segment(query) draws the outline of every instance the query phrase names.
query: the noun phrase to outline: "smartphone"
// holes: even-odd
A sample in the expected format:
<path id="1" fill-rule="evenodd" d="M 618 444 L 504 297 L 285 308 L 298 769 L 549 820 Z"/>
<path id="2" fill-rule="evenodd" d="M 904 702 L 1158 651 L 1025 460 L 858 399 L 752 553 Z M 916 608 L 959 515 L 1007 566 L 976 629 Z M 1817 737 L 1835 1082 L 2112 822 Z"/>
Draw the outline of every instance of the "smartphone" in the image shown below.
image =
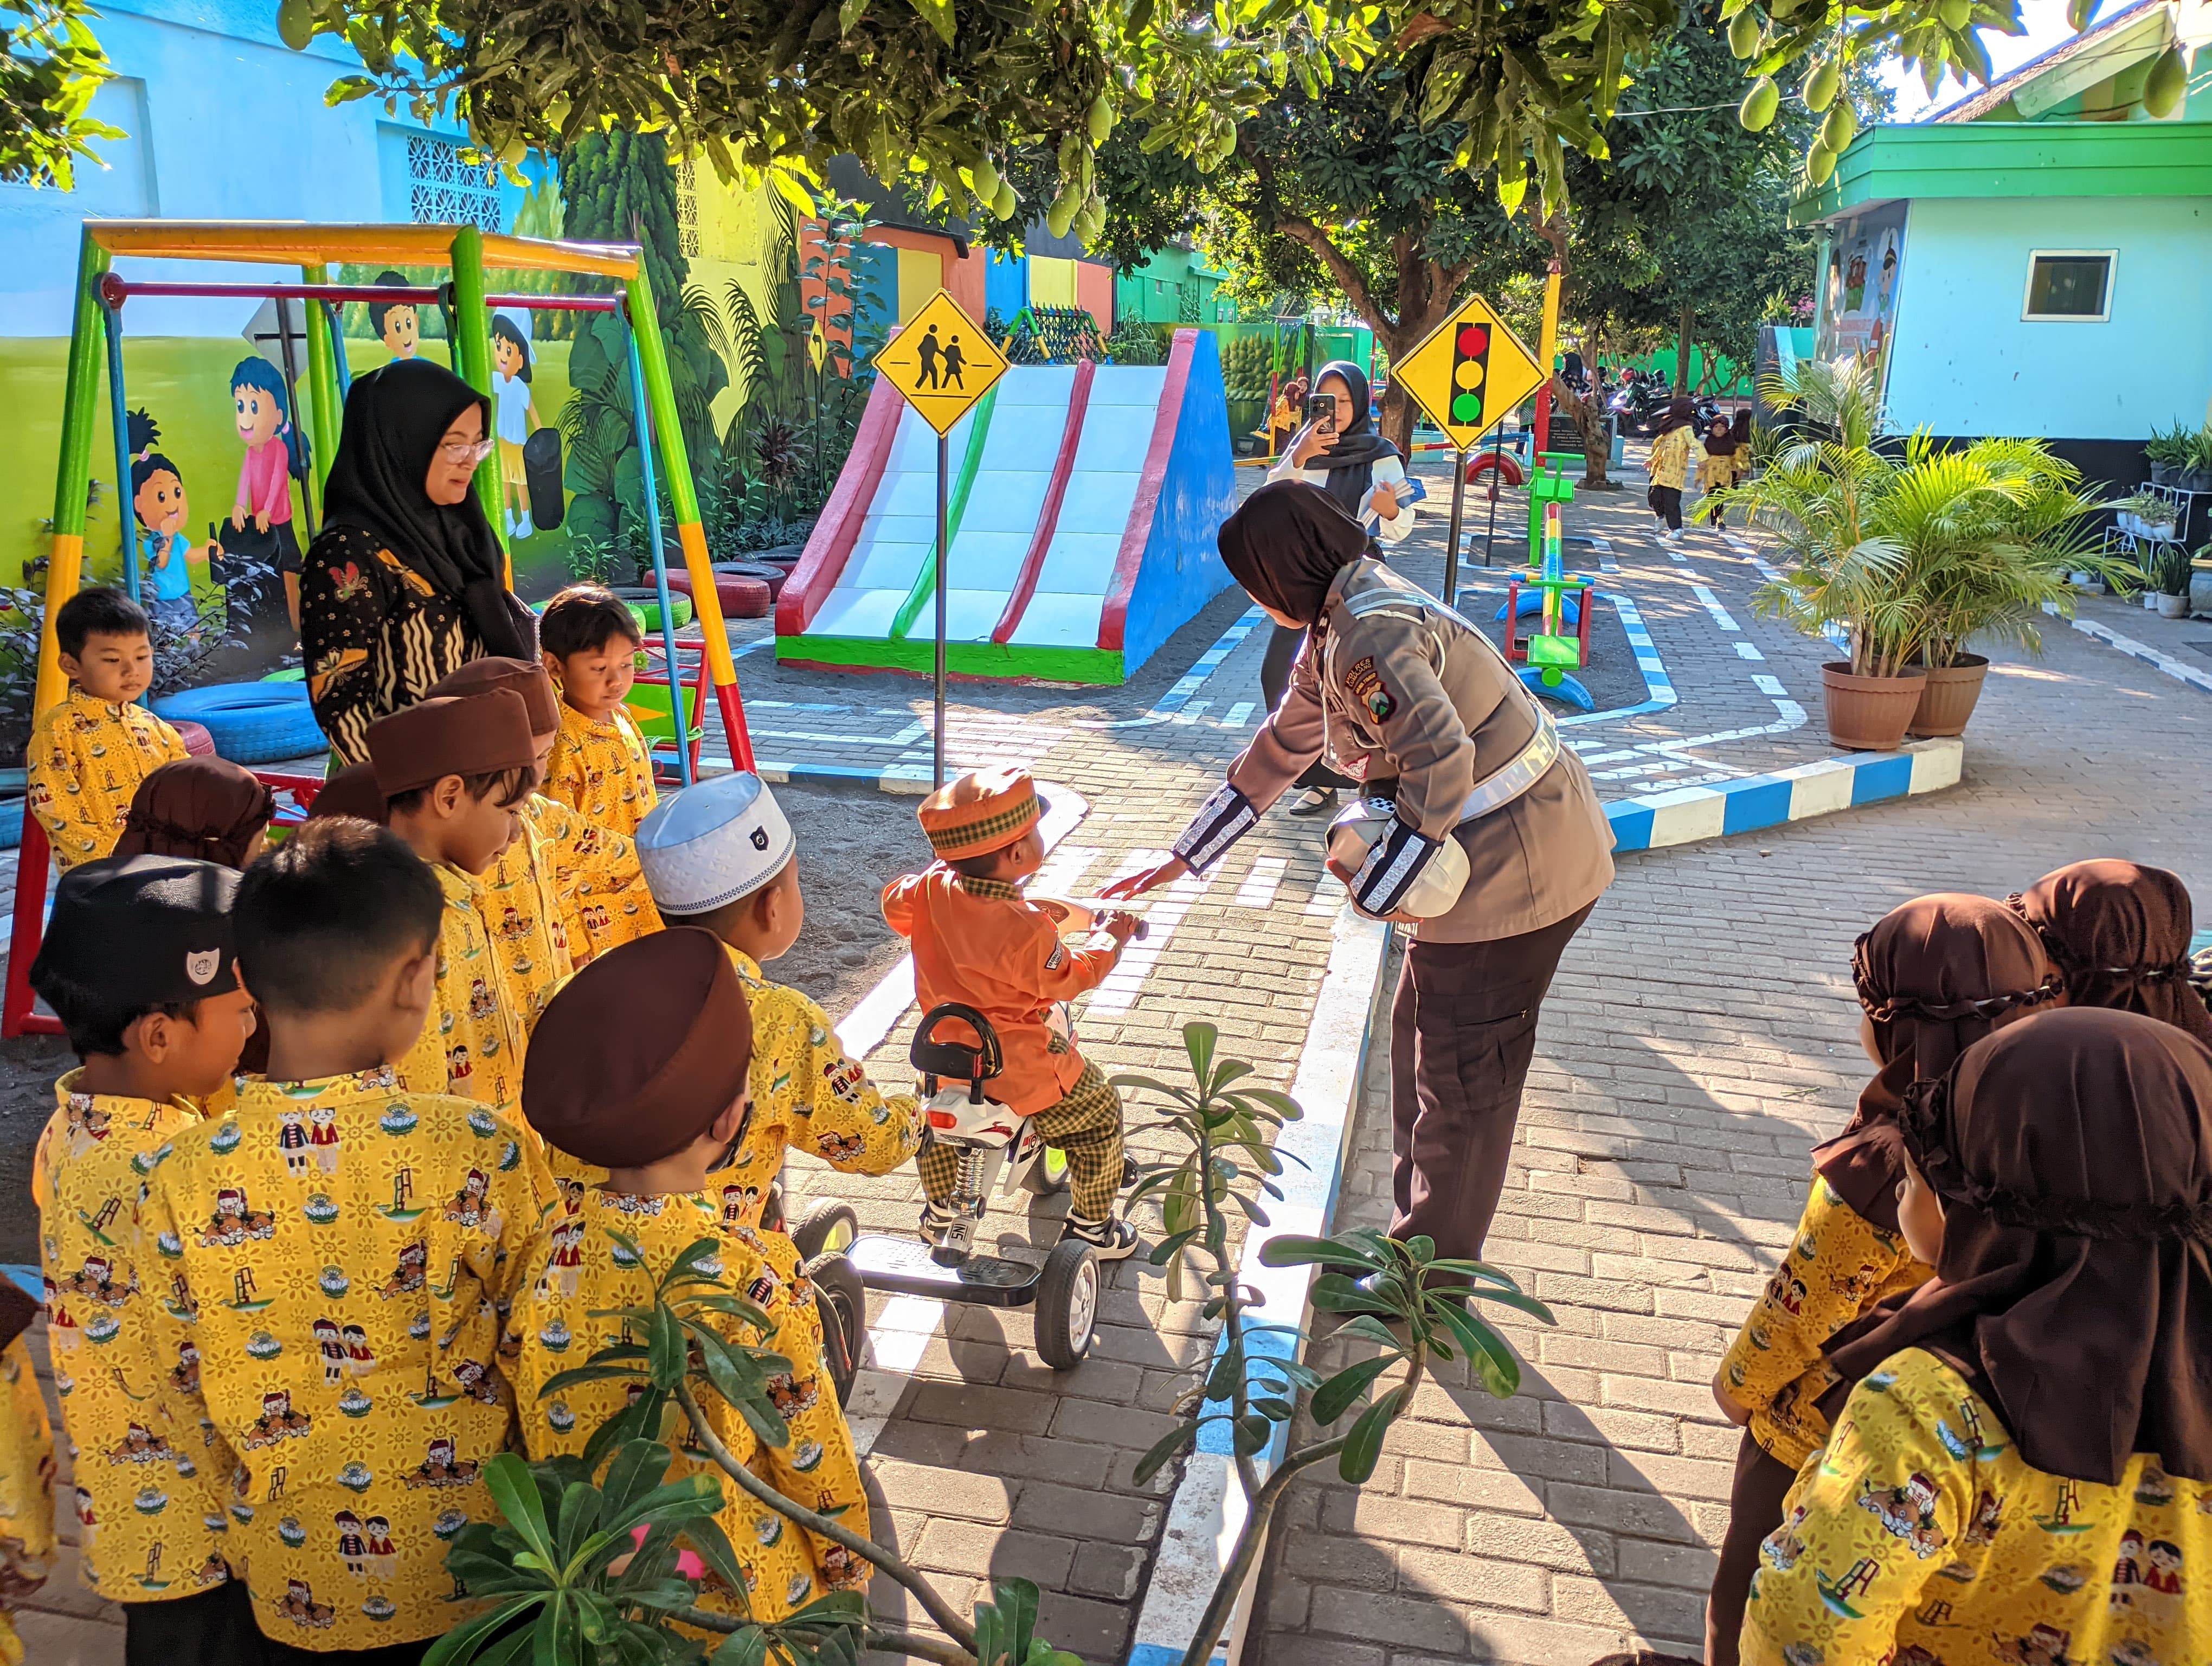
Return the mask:
<path id="1" fill-rule="evenodd" d="M 1304 406 L 1304 418 L 1307 423 L 1316 424 L 1325 431 L 1334 431 L 1337 426 L 1337 398 L 1334 394 L 1318 393 L 1309 395 Z"/>

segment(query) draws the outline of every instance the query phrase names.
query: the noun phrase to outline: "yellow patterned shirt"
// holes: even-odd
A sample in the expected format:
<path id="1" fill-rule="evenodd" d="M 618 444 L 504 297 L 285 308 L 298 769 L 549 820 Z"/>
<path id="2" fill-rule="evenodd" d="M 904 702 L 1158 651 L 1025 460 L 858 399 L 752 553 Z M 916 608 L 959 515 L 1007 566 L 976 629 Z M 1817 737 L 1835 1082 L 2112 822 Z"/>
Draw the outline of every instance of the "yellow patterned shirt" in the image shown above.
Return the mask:
<path id="1" fill-rule="evenodd" d="M 174 1135 L 202 1120 L 190 1105 L 80 1092 L 81 1069 L 56 1083 L 58 1106 L 41 1141 L 48 1166 L 34 1187 L 41 1207 L 41 1246 L 56 1389 L 75 1458 L 73 1506 L 83 1533 L 79 1572 L 84 1585 L 118 1602 L 149 1602 L 191 1596 L 230 1578 L 223 1486 L 230 1463 L 197 1424 L 170 1421 L 155 1394 L 161 1378 L 198 1375 L 196 1351 L 160 1353 L 148 1315 L 162 1292 L 161 1268 L 143 1269 L 133 1259 L 133 1232 L 143 1183 Z"/>
<path id="2" fill-rule="evenodd" d="M 758 1228 L 767 1189 L 781 1170 L 786 1148 L 795 1146 L 843 1172 L 872 1176 L 887 1175 L 915 1155 L 920 1146 L 922 1112 L 912 1094 L 884 1095 L 843 1050 L 823 1010 L 801 992 L 766 980 L 757 962 L 726 945 L 744 988 L 753 1023 L 754 1049 L 749 1079 L 754 1109 L 732 1169 L 716 1174 L 726 1221 Z"/>
<path id="3" fill-rule="evenodd" d="M 576 966 L 662 927 L 631 839 L 597 824 L 543 792 L 532 794 L 523 807 L 525 824 L 533 829 L 550 858 L 551 883 L 560 909 L 571 961 Z M 517 840 L 502 854 L 495 873 L 503 875 L 521 859 L 522 841 Z"/>
<path id="4" fill-rule="evenodd" d="M 72 685 L 70 693 L 41 717 L 27 750 L 27 804 L 47 834 L 58 870 L 65 873 L 79 863 L 108 856 L 123 830 L 126 813 L 141 781 L 155 769 L 189 755 L 177 731 L 142 706 L 94 700 Z"/>
<path id="5" fill-rule="evenodd" d="M 554 1192 L 536 1145 L 505 1118 L 464 1100 L 404 1092 L 389 1068 L 306 1082 L 247 1081 L 233 1116 L 181 1131 L 148 1180 L 137 1237 L 163 1353 L 198 1348 L 198 1385 L 165 1382 L 173 1415 L 188 1425 L 206 1417 L 234 1458 L 232 1540 L 246 1558 L 259 1626 L 270 1637 L 313 1651 L 369 1649 L 437 1636 L 474 1611 L 443 1568 L 445 1542 L 469 1522 L 495 1517 L 481 1467 L 507 1444 L 511 1401 L 495 1365 L 503 1314 Z"/>
<path id="6" fill-rule="evenodd" d="M 546 924 L 553 911 L 545 903 L 541 877 L 528 873 L 505 892 L 492 890 L 495 866 L 479 879 L 441 862 L 432 866 L 445 895 L 434 996 L 423 1033 L 397 1067 L 400 1083 L 415 1093 L 449 1093 L 513 1114 L 519 1104 L 527 1032 L 557 980 L 568 973 L 565 954 L 556 954 Z"/>
<path id="7" fill-rule="evenodd" d="M 1793 1244 L 1753 1308 L 1722 1364 L 1723 1378 L 1733 1397 L 1753 1414 L 1749 1431 L 1762 1450 L 1795 1469 L 1827 1439 L 1827 1419 L 1814 1402 L 1839 1380 L 1820 1350 L 1828 1339 L 1891 1294 L 1911 1291 L 1932 1275 L 1932 1269 L 1912 1257 L 1901 1236 L 1876 1226 L 1854 1210 L 1816 1172 Z"/>
<path id="8" fill-rule="evenodd" d="M 18 1335 L 0 1349 L 0 1662 L 19 1666 L 24 1653 L 3 1613 L 44 1584 L 55 1552 L 54 1484 L 57 1468 L 51 1427 L 25 1335 Z"/>
<path id="9" fill-rule="evenodd" d="M 2116 1487 L 2052 1476 L 2028 1465 L 1995 1411 L 1954 1370 L 1923 1350 L 1896 1353 L 1854 1389 L 1820 1462 L 1803 1470 L 1785 1503 L 1785 1523 L 1763 1545 L 1741 1636 L 1745 1666 L 2192 1666 L 2212 1657 L 2212 1486 L 2166 1475 L 2154 1455 L 2134 1456 Z"/>
<path id="10" fill-rule="evenodd" d="M 640 1196 L 563 1183 L 564 1202 L 529 1251 L 528 1299 L 515 1304 L 507 1341 L 525 1443 L 532 1459 L 582 1451 L 592 1432 L 627 1402 L 627 1384 L 621 1377 L 570 1384 L 547 1395 L 544 1385 L 621 1337 L 620 1322 L 590 1317 L 592 1311 L 651 1303 L 656 1280 L 699 1238 L 719 1238 L 720 1287 L 764 1310 L 775 1329 L 764 1337 L 730 1315 L 699 1314 L 731 1338 L 782 1354 L 793 1368 L 769 1386 L 791 1430 L 787 1446 L 762 1445 L 739 1414 L 710 1390 L 700 1396 L 718 1435 L 738 1460 L 781 1493 L 817 1511 L 836 1511 L 840 1523 L 866 1537 L 868 1509 L 850 1432 L 823 1368 L 812 1287 L 770 1248 L 781 1236 L 725 1226 L 718 1205 L 708 1194 Z M 750 1612 L 763 1621 L 780 1619 L 830 1590 L 865 1590 L 871 1569 L 843 1549 L 804 1531 L 754 1501 L 710 1462 L 679 1453 L 670 1479 L 703 1472 L 719 1480 L 726 1502 L 718 1516 L 745 1573 Z M 742 1612 L 710 1579 L 701 1605 L 723 1612 Z M 641 1262 L 617 1241 L 617 1233 L 641 1251 Z"/>
<path id="11" fill-rule="evenodd" d="M 547 766 L 543 791 L 602 827 L 629 837 L 659 801 L 647 746 L 630 713 L 618 705 L 604 721 L 589 718 L 564 702 L 561 709 L 561 729 Z"/>

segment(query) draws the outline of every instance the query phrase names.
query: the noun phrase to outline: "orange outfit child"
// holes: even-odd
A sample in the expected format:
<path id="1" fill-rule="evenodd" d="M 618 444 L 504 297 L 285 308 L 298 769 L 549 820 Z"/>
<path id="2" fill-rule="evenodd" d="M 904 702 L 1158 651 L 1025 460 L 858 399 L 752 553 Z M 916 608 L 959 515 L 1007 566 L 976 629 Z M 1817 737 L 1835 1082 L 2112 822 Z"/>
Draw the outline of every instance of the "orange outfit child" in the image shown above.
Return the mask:
<path id="1" fill-rule="evenodd" d="M 1018 882 L 971 876 L 955 866 L 1000 851 L 1028 837 L 1042 817 L 1034 782 L 1025 769 L 1003 769 L 966 775 L 926 798 L 918 813 L 938 860 L 925 871 L 894 880 L 881 895 L 882 913 L 891 929 L 912 941 L 917 997 L 924 1011 L 950 1000 L 974 1007 L 988 1019 L 1000 1042 L 1004 1070 L 986 1088 L 990 1098 L 1018 1115 L 1036 1117 L 1039 1134 L 1067 1156 L 1072 1195 L 1067 1231 L 1098 1244 L 1105 1255 L 1127 1255 L 1136 1243 L 1133 1231 L 1113 1217 L 1114 1202 L 1124 1182 L 1121 1106 L 1115 1090 L 1079 1051 L 1057 1008 L 1101 983 L 1120 958 L 1120 945 L 1088 948 L 1063 942 L 1054 916 L 1024 898 Z M 953 1192 L 958 1158 L 951 1147 L 925 1145 L 917 1162 L 930 1202 L 922 1217 L 925 1235 L 939 1235 L 953 1217 L 940 1206 Z"/>

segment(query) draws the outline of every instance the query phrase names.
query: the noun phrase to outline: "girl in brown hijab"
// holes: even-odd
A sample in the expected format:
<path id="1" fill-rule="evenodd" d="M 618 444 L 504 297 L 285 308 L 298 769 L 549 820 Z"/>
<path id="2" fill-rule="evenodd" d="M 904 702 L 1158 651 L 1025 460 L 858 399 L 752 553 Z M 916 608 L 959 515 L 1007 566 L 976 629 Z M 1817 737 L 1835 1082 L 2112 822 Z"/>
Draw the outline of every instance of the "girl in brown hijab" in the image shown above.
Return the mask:
<path id="1" fill-rule="evenodd" d="M 1731 1496 L 1731 1517 L 1707 1608 L 1708 1666 L 1734 1666 L 1743 1608 L 1762 1540 L 1782 1523 L 1782 1500 L 1801 1465 L 1827 1438 L 1828 1420 L 1815 1402 L 1839 1378 L 1821 1353 L 1822 1344 L 1887 1296 L 1912 1290 L 1932 1269 L 1912 1256 L 1900 1231 L 1895 1195 L 1905 1173 L 1896 1119 L 1905 1090 L 1916 1080 L 1940 1077 L 1969 1045 L 2057 997 L 2057 978 L 2033 932 L 2002 904 L 1976 895 L 1946 893 L 1919 897 L 1892 911 L 1856 942 L 1852 973 L 1862 1010 L 1861 1042 L 1878 1068 L 1843 1133 L 1813 1150 L 1814 1177 L 1790 1253 L 1751 1311 L 1714 1381 L 1715 1397 L 1731 1421 L 1745 1426 Z"/>
<path id="2" fill-rule="evenodd" d="M 2053 872 L 2007 901 L 2039 933 L 2065 982 L 2069 1003 L 2136 1012 L 2175 1025 L 2212 1045 L 2212 1014 L 2191 985 L 2189 949 L 2193 927 L 2191 898 L 2178 874 L 2118 859 L 2075 862 Z"/>
<path id="3" fill-rule="evenodd" d="M 196 757 L 165 764 L 145 776 L 134 796 L 113 854 L 118 857 L 153 854 L 208 860 L 241 870 L 265 848 L 265 829 L 276 809 L 273 793 L 257 776 L 234 763 L 213 757 Z"/>
<path id="4" fill-rule="evenodd" d="M 2173 1027 L 2133 1012 L 2081 1007 L 2043 1013 L 1976 1043 L 1944 1079 L 1914 1085 L 1899 1115 L 1909 1176 L 1902 1224 L 1917 1254 L 1935 1259 L 1936 1277 L 1838 1341 L 1834 1363 L 1858 1381 L 1822 1456 L 1790 1492 L 1789 1525 L 1771 1540 L 1741 1637 L 1747 1660 L 2006 1662 L 2198 1663 L 2212 1653 L 2212 1050 Z"/>

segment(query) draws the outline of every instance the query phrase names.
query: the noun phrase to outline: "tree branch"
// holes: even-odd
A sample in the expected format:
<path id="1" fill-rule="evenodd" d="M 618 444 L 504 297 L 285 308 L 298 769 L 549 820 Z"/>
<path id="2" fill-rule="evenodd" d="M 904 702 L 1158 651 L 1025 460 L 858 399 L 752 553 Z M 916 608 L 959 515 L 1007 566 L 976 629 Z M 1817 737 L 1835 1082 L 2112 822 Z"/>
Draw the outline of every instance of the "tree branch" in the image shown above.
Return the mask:
<path id="1" fill-rule="evenodd" d="M 751 1497 L 804 1529 L 863 1557 L 915 1596 L 939 1627 L 972 1653 L 976 1640 L 972 1628 L 928 1582 L 890 1552 L 839 1523 L 795 1502 L 768 1486 L 736 1459 L 708 1420 L 688 1383 L 678 1383 L 674 1391 L 705 1451 Z"/>
<path id="2" fill-rule="evenodd" d="M 1239 148 L 1253 168 L 1261 188 L 1263 209 L 1273 231 L 1301 244 L 1319 258 L 1355 311 L 1366 319 L 1390 348 L 1398 331 L 1398 321 L 1383 311 L 1362 272 L 1319 225 L 1306 216 L 1285 210 L 1276 189 L 1273 160 L 1249 139 L 1240 136 Z"/>

